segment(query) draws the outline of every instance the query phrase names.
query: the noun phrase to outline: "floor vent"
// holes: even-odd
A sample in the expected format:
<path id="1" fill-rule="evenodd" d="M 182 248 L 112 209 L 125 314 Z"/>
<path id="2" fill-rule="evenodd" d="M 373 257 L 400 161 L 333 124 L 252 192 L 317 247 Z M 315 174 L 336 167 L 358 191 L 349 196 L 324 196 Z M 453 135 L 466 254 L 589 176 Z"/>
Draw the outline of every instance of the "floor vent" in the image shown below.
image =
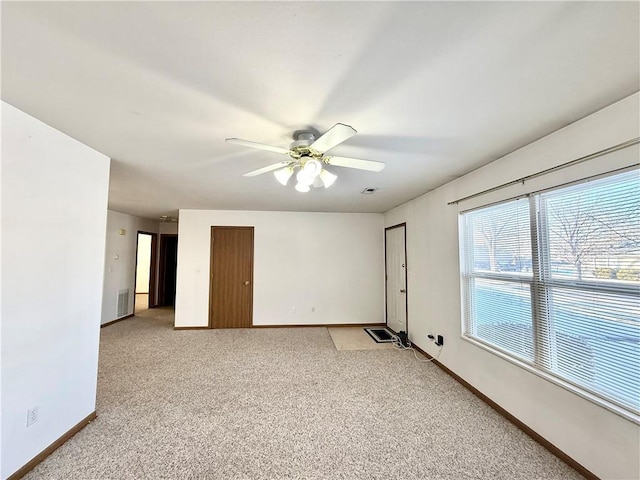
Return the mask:
<path id="1" fill-rule="evenodd" d="M 118 291 L 117 308 L 117 318 L 124 316 L 128 314 L 129 298 L 129 289 L 126 289 Z"/>
<path id="2" fill-rule="evenodd" d="M 392 333 L 385 329 L 365 328 L 364 330 L 371 336 L 376 343 L 390 343 L 394 341 L 394 336 Z"/>

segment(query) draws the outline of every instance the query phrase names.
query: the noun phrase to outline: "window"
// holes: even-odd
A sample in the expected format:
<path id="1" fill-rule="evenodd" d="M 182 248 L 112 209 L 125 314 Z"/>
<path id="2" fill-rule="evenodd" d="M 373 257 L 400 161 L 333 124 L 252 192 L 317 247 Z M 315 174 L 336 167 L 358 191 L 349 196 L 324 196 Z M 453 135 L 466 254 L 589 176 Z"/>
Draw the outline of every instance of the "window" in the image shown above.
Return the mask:
<path id="1" fill-rule="evenodd" d="M 513 358 L 535 370 L 560 379 L 635 413 L 640 414 L 640 181 L 638 170 L 543 193 L 463 213 L 460 217 L 461 274 L 464 305 L 463 335 L 492 350 Z"/>

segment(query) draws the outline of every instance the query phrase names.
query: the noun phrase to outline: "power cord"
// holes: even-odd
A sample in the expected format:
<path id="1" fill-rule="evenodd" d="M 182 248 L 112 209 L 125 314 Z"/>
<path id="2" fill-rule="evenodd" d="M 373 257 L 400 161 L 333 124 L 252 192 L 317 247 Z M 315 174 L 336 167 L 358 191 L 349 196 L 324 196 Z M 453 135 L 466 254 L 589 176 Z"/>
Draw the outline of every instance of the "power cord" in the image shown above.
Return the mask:
<path id="1" fill-rule="evenodd" d="M 413 353 L 416 360 L 422 363 L 429 363 L 434 361 L 438 359 L 442 351 L 443 344 L 438 347 L 440 347 L 437 356 L 433 357 L 429 359 L 423 359 L 419 358 L 416 350 L 411 346 L 411 342 L 407 339 L 408 345 L 404 345 L 400 339 L 397 335 L 392 335 L 392 344 L 394 348 L 402 351 L 407 350 L 411 350 Z"/>

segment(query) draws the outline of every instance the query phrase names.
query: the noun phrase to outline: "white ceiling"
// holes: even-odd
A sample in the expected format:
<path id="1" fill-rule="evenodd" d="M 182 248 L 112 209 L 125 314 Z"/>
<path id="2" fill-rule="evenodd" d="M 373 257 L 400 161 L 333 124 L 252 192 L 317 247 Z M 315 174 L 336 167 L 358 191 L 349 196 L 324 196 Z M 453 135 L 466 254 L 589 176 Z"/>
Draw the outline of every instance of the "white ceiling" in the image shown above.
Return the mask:
<path id="1" fill-rule="evenodd" d="M 66 2 L 2 2 L 2 99 L 112 158 L 109 209 L 150 218 L 176 213 L 179 208 L 317 211 L 384 212 L 633 93 L 640 89 L 640 16 L 637 2 Z M 333 167 L 339 178 L 333 187 L 302 194 L 277 183 L 271 174 L 245 179 L 243 173 L 281 160 L 278 155 L 224 143 L 226 137 L 237 137 L 287 148 L 293 132 L 308 125 L 323 133 L 338 121 L 353 126 L 359 134 L 332 150 L 332 154 L 386 162 L 386 169 L 379 173 Z M 366 187 L 380 188 L 372 195 L 359 194 Z"/>

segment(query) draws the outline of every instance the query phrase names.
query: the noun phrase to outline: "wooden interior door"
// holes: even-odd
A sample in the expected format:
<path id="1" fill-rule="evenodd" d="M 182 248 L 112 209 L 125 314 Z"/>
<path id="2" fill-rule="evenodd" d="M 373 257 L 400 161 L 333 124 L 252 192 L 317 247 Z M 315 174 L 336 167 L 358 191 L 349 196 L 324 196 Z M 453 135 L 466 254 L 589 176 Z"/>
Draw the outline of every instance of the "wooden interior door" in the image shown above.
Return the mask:
<path id="1" fill-rule="evenodd" d="M 253 271 L 253 227 L 218 227 L 214 226 L 211 230 L 211 256 L 209 328 L 246 328 L 252 326 Z"/>

